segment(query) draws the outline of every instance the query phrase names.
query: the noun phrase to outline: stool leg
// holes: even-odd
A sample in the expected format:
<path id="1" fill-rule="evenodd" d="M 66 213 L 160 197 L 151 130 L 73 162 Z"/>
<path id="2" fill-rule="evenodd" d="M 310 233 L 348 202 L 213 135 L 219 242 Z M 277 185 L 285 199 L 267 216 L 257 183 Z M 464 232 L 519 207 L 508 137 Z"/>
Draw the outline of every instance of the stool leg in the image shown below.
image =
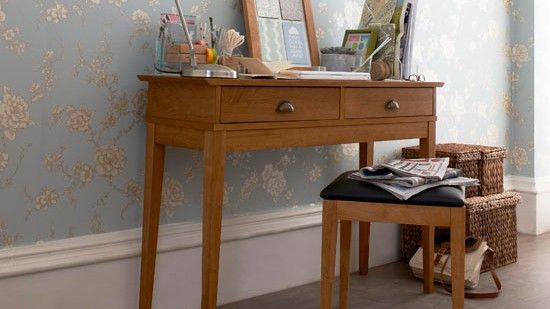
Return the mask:
<path id="1" fill-rule="evenodd" d="M 340 222 L 340 289 L 340 293 L 339 297 L 340 303 L 340 309 L 344 309 L 348 307 L 348 292 L 350 272 L 350 252 L 351 242 L 352 226 L 352 222 L 346 220 Z"/>
<path id="2" fill-rule="evenodd" d="M 422 237 L 423 259 L 424 283 L 424 293 L 429 294 L 433 293 L 434 285 L 434 242 L 435 226 L 422 226 Z"/>
<path id="3" fill-rule="evenodd" d="M 452 309 L 464 309 L 464 288 L 465 266 L 465 209 L 463 208 L 451 209 L 451 266 L 452 288 Z"/>
<path id="4" fill-rule="evenodd" d="M 332 290 L 334 278 L 337 232 L 337 226 L 338 222 L 337 215 L 337 202 L 325 200 L 323 203 L 322 220 L 322 245 L 321 268 L 321 309 L 332 309 Z"/>
<path id="5" fill-rule="evenodd" d="M 363 276 L 368 275 L 369 263 L 369 253 L 370 249 L 369 246 L 370 242 L 370 238 L 371 222 L 360 222 L 359 225 L 359 274 Z"/>

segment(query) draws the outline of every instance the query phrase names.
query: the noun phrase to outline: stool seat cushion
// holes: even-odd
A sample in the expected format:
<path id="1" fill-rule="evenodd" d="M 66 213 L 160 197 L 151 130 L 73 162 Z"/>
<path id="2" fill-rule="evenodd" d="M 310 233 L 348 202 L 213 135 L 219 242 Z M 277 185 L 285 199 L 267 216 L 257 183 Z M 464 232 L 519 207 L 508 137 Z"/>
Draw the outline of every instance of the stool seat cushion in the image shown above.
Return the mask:
<path id="1" fill-rule="evenodd" d="M 449 207 L 463 207 L 465 203 L 465 194 L 463 187 L 449 186 L 442 186 L 428 189 L 404 201 L 400 200 L 390 193 L 374 185 L 349 178 L 347 177 L 355 171 L 350 171 L 341 175 L 329 185 L 321 192 L 321 197 L 326 200 L 334 200 L 381 203 L 419 205 Z"/>

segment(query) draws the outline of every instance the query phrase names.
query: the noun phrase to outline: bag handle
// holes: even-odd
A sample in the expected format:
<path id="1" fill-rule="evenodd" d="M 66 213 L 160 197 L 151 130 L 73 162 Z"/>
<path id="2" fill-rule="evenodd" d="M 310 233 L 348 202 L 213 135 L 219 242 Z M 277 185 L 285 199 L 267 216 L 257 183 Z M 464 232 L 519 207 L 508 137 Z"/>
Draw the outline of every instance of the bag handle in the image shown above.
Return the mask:
<path id="1" fill-rule="evenodd" d="M 493 292 L 465 292 L 464 297 L 472 299 L 479 299 L 496 298 L 500 293 L 502 289 L 502 285 L 500 280 L 495 270 L 494 265 L 494 252 L 490 247 L 484 253 L 484 259 L 486 258 L 489 263 L 491 275 L 496 286 L 497 290 Z M 441 269 L 440 276 L 440 282 L 444 289 L 448 292 L 452 294 L 452 286 L 446 286 L 446 285 L 443 279 L 443 273 L 446 266 L 449 260 L 450 254 L 446 259 Z"/>

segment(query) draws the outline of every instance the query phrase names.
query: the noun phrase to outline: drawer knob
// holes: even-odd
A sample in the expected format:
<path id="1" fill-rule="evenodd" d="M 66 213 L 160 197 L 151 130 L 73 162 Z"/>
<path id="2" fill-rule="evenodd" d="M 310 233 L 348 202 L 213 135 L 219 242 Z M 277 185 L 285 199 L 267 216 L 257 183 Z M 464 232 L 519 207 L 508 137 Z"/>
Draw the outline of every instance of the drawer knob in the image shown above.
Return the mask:
<path id="1" fill-rule="evenodd" d="M 291 113 L 295 111 L 295 107 L 294 106 L 291 102 L 287 101 L 282 101 L 278 106 L 276 110 L 279 113 Z"/>
<path id="2" fill-rule="evenodd" d="M 397 100 L 393 99 L 387 101 L 385 107 L 386 110 L 391 111 L 395 111 L 399 110 L 400 106 Z"/>

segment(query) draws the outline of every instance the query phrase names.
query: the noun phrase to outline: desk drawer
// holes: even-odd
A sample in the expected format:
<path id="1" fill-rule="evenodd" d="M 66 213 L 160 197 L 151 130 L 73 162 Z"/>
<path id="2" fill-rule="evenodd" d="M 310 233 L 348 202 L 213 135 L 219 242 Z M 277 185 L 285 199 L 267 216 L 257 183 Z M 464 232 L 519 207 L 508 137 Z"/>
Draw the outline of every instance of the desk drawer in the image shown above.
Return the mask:
<path id="1" fill-rule="evenodd" d="M 372 118 L 395 117 L 418 116 L 426 116 L 433 115 L 433 89 L 428 88 L 347 88 L 345 94 L 345 119 Z"/>
<path id="2" fill-rule="evenodd" d="M 339 119 L 340 88 L 285 87 L 223 87 L 221 98 L 221 123 L 248 122 L 263 122 L 286 121 L 315 120 L 324 120 Z"/>

